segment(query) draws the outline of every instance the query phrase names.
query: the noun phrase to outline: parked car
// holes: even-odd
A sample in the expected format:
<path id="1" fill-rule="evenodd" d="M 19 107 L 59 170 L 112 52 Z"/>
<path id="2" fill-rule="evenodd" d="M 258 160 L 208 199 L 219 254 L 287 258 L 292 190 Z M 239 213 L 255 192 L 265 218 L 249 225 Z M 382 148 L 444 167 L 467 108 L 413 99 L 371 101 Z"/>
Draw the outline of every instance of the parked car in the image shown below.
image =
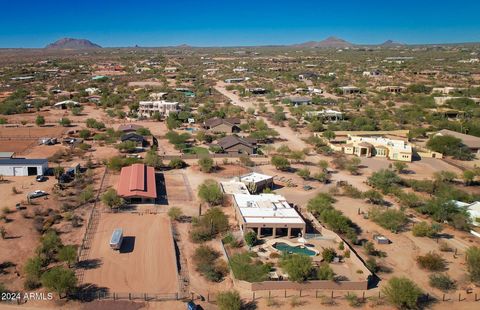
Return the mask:
<path id="1" fill-rule="evenodd" d="M 30 198 L 36 198 L 48 195 L 47 192 L 46 192 L 42 190 L 36 190 L 34 191 L 29 193 L 28 196 Z"/>
<path id="2" fill-rule="evenodd" d="M 192 301 L 189 301 L 187 304 L 187 310 L 194 310 L 198 309 L 197 305 Z"/>
<path id="3" fill-rule="evenodd" d="M 47 180 L 47 179 L 48 178 L 43 175 L 39 175 L 36 177 L 36 181 L 39 182 L 43 182 Z"/>

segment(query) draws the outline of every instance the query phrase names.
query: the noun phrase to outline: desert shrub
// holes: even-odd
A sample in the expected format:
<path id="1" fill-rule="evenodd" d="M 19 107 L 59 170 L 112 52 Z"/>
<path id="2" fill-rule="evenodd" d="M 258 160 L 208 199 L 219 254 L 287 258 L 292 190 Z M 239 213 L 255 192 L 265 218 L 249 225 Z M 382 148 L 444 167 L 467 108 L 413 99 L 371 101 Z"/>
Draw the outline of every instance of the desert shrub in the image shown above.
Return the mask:
<path id="1" fill-rule="evenodd" d="M 397 210 L 392 208 L 384 210 L 379 207 L 374 207 L 369 210 L 369 218 L 379 225 L 386 229 L 388 229 L 394 232 L 397 232 L 402 229 L 407 222 L 407 218 L 404 212 L 400 210 Z"/>
<path id="2" fill-rule="evenodd" d="M 193 219 L 192 228 L 190 235 L 194 242 L 199 242 L 211 240 L 213 238 L 219 233 L 226 232 L 229 226 L 227 217 L 220 208 L 212 208 L 207 211 L 203 216 Z"/>
<path id="3" fill-rule="evenodd" d="M 169 167 L 173 169 L 181 169 L 185 167 L 186 165 L 186 164 L 182 159 L 178 158 L 173 158 L 169 163 Z"/>
<path id="4" fill-rule="evenodd" d="M 312 258 L 306 255 L 294 254 L 290 254 L 284 253 L 280 261 L 280 265 L 283 270 L 288 273 L 290 280 L 297 282 L 302 282 L 306 281 L 311 274 L 313 266 L 312 265 Z"/>
<path id="5" fill-rule="evenodd" d="M 385 194 L 389 193 L 394 187 L 400 185 L 401 181 L 400 177 L 393 171 L 385 169 L 381 170 L 373 173 L 368 179 L 368 183 L 375 188 L 381 190 Z"/>
<path id="6" fill-rule="evenodd" d="M 198 195 L 202 201 L 206 202 L 210 205 L 219 205 L 223 202 L 224 196 L 219 184 L 214 180 L 205 180 L 198 188 Z"/>
<path id="7" fill-rule="evenodd" d="M 387 301 L 391 304 L 399 308 L 403 308 L 414 309 L 417 307 L 417 302 L 422 293 L 421 289 L 412 281 L 410 279 L 403 277 L 392 277 L 382 289 L 382 293 L 386 296 Z"/>
<path id="8" fill-rule="evenodd" d="M 239 293 L 236 291 L 227 291 L 223 292 L 220 292 L 217 296 L 217 303 L 220 310 L 240 310 L 242 307 L 242 302 Z"/>
<path id="9" fill-rule="evenodd" d="M 472 246 L 467 249 L 466 254 L 466 261 L 468 273 L 470 278 L 472 282 L 476 283 L 480 283 L 480 247 Z"/>
<path id="10" fill-rule="evenodd" d="M 173 220 L 178 220 L 182 217 L 183 213 L 181 209 L 178 207 L 171 207 L 168 212 L 168 216 Z"/>
<path id="11" fill-rule="evenodd" d="M 334 259 L 336 257 L 336 253 L 334 249 L 332 248 L 324 248 L 322 252 L 322 257 L 325 262 L 331 263 Z"/>
<path id="12" fill-rule="evenodd" d="M 322 263 L 317 269 L 316 275 L 319 280 L 333 280 L 335 275 L 334 271 L 333 270 L 329 265 L 328 263 Z"/>
<path id="13" fill-rule="evenodd" d="M 440 224 L 434 223 L 430 225 L 426 222 L 421 222 L 416 224 L 415 224 L 412 230 L 413 235 L 417 237 L 433 237 L 437 234 L 442 230 L 442 228 Z"/>
<path id="14" fill-rule="evenodd" d="M 416 260 L 417 260 L 418 265 L 423 269 L 425 269 L 431 271 L 441 271 L 445 269 L 446 268 L 446 264 L 444 259 L 438 254 L 433 252 L 431 252 L 422 256 L 418 256 Z"/>
<path id="15" fill-rule="evenodd" d="M 352 185 L 351 184 L 347 184 L 347 185 L 342 187 L 343 193 L 345 196 L 357 199 L 362 198 L 363 194 L 362 192 Z"/>
<path id="16" fill-rule="evenodd" d="M 77 283 L 77 279 L 73 270 L 62 268 L 64 267 L 54 267 L 42 274 L 41 281 L 43 286 L 49 290 L 54 291 L 58 293 L 60 298 L 63 294 L 67 294 L 72 291 L 75 287 Z"/>
<path id="17" fill-rule="evenodd" d="M 244 236 L 245 243 L 250 247 L 254 246 L 257 241 L 257 234 L 253 231 L 248 231 Z"/>
<path id="18" fill-rule="evenodd" d="M 260 282 L 265 280 L 268 278 L 268 274 L 271 268 L 271 266 L 255 260 L 254 261 L 248 252 L 234 254 L 230 259 L 230 266 L 235 276 L 235 278 L 249 282 Z"/>
<path id="19" fill-rule="evenodd" d="M 274 155 L 271 160 L 271 164 L 278 170 L 285 171 L 289 169 L 290 168 L 290 164 L 287 158 L 286 158 L 282 156 Z"/>
<path id="20" fill-rule="evenodd" d="M 222 280 L 226 273 L 226 267 L 220 263 L 218 259 L 220 254 L 212 248 L 208 246 L 202 245 L 196 249 L 193 258 L 197 271 L 201 273 L 204 277 L 213 282 L 218 282 Z"/>
<path id="21" fill-rule="evenodd" d="M 198 160 L 198 163 L 202 172 L 209 173 L 213 171 L 214 169 L 214 162 L 212 158 L 208 157 L 203 157 Z"/>
<path id="22" fill-rule="evenodd" d="M 435 273 L 429 276 L 429 282 L 430 286 L 431 286 L 445 292 L 456 289 L 456 284 L 454 280 L 450 278 L 449 274 Z"/>
<path id="23" fill-rule="evenodd" d="M 352 293 L 349 292 L 345 297 L 350 307 L 356 308 L 361 306 L 362 305 L 362 301 L 356 294 Z"/>

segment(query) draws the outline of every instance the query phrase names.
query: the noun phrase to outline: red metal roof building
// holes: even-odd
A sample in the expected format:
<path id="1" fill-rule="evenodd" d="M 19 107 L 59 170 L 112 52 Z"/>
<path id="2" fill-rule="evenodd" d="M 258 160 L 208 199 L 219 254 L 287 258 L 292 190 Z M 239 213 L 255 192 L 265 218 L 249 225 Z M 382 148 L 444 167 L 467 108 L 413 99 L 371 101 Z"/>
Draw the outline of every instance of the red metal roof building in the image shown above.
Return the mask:
<path id="1" fill-rule="evenodd" d="M 157 196 L 155 176 L 155 171 L 153 167 L 150 167 L 143 164 L 134 164 L 130 166 L 122 168 L 120 176 L 120 180 L 117 189 L 118 195 L 125 199 L 130 203 L 154 203 Z"/>

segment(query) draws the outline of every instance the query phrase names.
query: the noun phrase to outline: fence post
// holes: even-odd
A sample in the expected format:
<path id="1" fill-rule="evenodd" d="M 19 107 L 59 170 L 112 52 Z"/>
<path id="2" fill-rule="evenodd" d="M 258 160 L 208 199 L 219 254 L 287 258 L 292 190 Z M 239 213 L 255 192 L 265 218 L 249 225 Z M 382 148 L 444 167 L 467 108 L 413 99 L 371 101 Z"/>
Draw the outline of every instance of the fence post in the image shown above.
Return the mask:
<path id="1" fill-rule="evenodd" d="M 365 301 L 365 291 L 363 291 L 362 299 L 364 303 Z"/>
<path id="2" fill-rule="evenodd" d="M 284 298 L 288 297 L 287 296 L 286 289 L 284 292 Z"/>
<path id="3" fill-rule="evenodd" d="M 129 293 L 129 300 L 131 300 L 131 293 Z"/>
<path id="4" fill-rule="evenodd" d="M 442 301 L 445 301 L 445 294 L 443 294 L 442 299 Z"/>
<path id="5" fill-rule="evenodd" d="M 302 297 L 302 289 L 300 289 L 299 292 L 299 297 Z"/>
<path id="6" fill-rule="evenodd" d="M 207 294 L 207 302 L 210 302 L 209 293 L 208 291 Z"/>
<path id="7" fill-rule="evenodd" d="M 253 299 L 251 300 L 255 301 L 255 291 L 252 292 L 252 297 Z"/>
<path id="8" fill-rule="evenodd" d="M 269 290 L 269 300 L 271 297 L 271 290 Z"/>
<path id="9" fill-rule="evenodd" d="M 333 299 L 333 291 L 331 291 L 331 299 Z"/>
<path id="10" fill-rule="evenodd" d="M 315 290 L 315 298 L 318 298 L 318 290 Z"/>
<path id="11" fill-rule="evenodd" d="M 461 301 L 461 293 L 459 293 L 458 301 Z"/>
<path id="12" fill-rule="evenodd" d="M 475 293 L 475 303 L 477 300 L 477 293 Z"/>

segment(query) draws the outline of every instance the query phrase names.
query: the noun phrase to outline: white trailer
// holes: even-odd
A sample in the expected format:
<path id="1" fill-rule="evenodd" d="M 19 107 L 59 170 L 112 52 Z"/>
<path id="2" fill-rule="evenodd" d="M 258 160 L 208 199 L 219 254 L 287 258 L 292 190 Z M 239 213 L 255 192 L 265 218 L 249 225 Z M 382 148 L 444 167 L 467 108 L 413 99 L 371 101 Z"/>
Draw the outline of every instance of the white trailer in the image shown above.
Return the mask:
<path id="1" fill-rule="evenodd" d="M 121 247 L 121 246 L 123 239 L 123 230 L 120 228 L 118 228 L 113 231 L 110 242 L 110 247 L 115 250 L 119 250 Z"/>

